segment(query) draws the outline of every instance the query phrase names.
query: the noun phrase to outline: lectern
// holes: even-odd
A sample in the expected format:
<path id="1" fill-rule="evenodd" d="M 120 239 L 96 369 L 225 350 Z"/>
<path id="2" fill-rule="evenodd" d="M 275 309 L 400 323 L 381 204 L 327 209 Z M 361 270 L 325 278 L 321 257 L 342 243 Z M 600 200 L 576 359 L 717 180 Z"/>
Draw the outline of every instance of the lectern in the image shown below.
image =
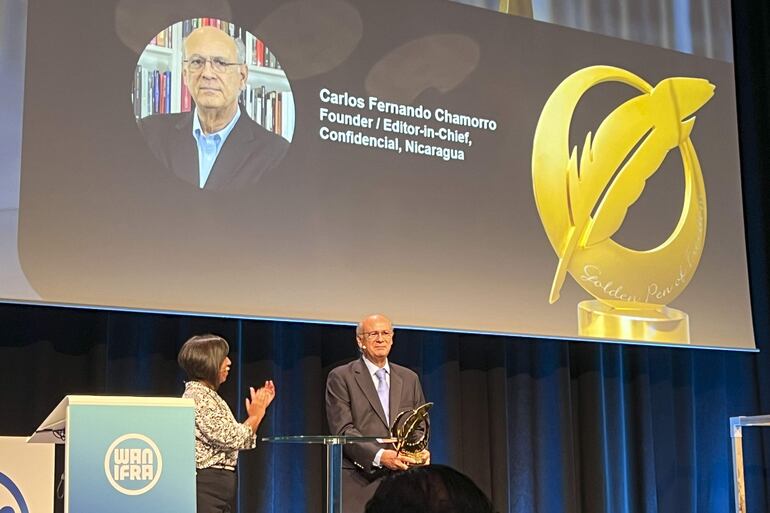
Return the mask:
<path id="1" fill-rule="evenodd" d="M 194 402 L 189 399 L 150 397 L 82 396 L 72 395 L 64 398 L 29 439 L 29 443 L 53 443 L 65 445 L 65 513 L 81 513 L 107 511 L 111 513 L 195 513 Z"/>

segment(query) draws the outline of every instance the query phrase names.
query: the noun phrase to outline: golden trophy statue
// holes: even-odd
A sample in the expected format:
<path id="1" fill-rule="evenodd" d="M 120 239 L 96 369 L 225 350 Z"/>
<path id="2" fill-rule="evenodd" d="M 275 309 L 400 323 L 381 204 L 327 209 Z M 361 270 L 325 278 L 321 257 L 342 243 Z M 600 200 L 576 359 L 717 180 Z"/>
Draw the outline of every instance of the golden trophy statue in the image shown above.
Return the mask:
<path id="1" fill-rule="evenodd" d="M 427 448 L 430 436 L 430 427 L 428 417 L 428 410 L 433 406 L 433 402 L 428 402 L 412 410 L 406 410 L 399 413 L 395 419 L 391 431 L 391 436 L 395 441 L 393 445 L 396 452 L 412 459 L 415 463 L 409 464 L 412 466 L 421 466 L 429 463 L 428 459 L 423 451 Z"/>
<path id="2" fill-rule="evenodd" d="M 581 337 L 689 343 L 689 322 L 687 314 L 667 306 L 686 288 L 697 268 L 704 246 L 706 231 L 706 195 L 701 169 L 690 135 L 695 123 L 694 113 L 713 96 L 715 87 L 704 78 L 667 78 L 653 86 L 631 72 L 612 66 L 592 66 L 573 73 L 554 90 L 542 110 L 534 136 L 532 162 L 534 196 L 541 220 L 558 260 L 549 300 L 551 304 L 558 300 L 567 272 L 595 299 L 578 304 L 578 330 Z M 678 147 L 683 165 L 685 187 L 682 210 L 675 228 L 663 243 L 654 248 L 643 250 L 629 249 L 611 238 L 620 228 L 630 207 L 641 196 L 647 180 L 658 170 L 669 151 Z M 615 108 L 602 122 L 594 135 L 588 132 L 580 155 L 577 148 L 569 149 L 570 123 L 579 100 L 591 87 L 606 82 L 618 82 L 631 86 L 641 93 Z"/>

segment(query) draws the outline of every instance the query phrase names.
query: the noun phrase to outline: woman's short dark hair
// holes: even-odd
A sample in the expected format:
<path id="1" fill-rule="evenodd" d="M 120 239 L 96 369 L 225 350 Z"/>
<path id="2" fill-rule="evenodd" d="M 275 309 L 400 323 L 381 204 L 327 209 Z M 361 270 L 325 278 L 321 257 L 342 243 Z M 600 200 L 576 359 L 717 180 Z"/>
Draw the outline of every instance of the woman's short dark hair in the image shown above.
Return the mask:
<path id="1" fill-rule="evenodd" d="M 185 372 L 190 380 L 204 381 L 216 389 L 220 386 L 219 372 L 222 363 L 229 352 L 229 346 L 226 340 L 219 336 L 211 334 L 194 335 L 184 343 L 178 354 L 178 363 Z"/>
<path id="2" fill-rule="evenodd" d="M 493 507 L 489 499 L 469 477 L 450 467 L 443 465 L 430 465 L 422 467 L 415 467 L 403 472 L 392 473 L 381 482 L 374 495 L 367 503 L 364 513 L 493 513 Z"/>

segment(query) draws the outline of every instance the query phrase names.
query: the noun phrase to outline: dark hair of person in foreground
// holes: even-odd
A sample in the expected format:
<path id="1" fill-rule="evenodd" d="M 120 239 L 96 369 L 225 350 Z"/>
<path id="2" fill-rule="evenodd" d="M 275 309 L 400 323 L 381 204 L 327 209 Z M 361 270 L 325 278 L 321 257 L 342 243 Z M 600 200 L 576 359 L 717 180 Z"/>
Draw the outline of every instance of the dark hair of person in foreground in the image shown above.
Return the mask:
<path id="1" fill-rule="evenodd" d="M 494 513 L 491 501 L 469 477 L 450 467 L 443 465 L 429 465 L 422 467 L 415 467 L 403 472 L 394 473 L 385 478 L 367 504 L 364 513 Z"/>

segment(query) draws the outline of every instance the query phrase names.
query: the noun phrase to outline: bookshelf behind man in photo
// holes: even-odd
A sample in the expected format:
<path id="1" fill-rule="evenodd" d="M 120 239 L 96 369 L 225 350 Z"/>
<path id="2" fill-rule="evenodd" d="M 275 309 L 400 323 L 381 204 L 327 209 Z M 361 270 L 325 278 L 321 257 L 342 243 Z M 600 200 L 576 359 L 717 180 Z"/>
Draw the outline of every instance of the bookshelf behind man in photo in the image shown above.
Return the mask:
<path id="1" fill-rule="evenodd" d="M 254 121 L 239 102 L 247 85 L 249 74 L 246 45 L 242 39 L 230 35 L 232 24 L 220 25 L 207 24 L 195 28 L 181 42 L 181 89 L 172 85 L 174 71 L 164 72 L 161 77 L 167 76 L 160 90 L 180 91 L 180 112 L 174 113 L 171 95 L 166 95 L 158 104 L 165 108 L 159 113 L 138 119 L 139 127 L 152 151 L 175 176 L 200 189 L 213 190 L 233 190 L 255 183 L 264 173 L 277 165 L 288 149 L 288 141 Z M 191 99 L 190 111 L 181 108 L 188 91 Z"/>

